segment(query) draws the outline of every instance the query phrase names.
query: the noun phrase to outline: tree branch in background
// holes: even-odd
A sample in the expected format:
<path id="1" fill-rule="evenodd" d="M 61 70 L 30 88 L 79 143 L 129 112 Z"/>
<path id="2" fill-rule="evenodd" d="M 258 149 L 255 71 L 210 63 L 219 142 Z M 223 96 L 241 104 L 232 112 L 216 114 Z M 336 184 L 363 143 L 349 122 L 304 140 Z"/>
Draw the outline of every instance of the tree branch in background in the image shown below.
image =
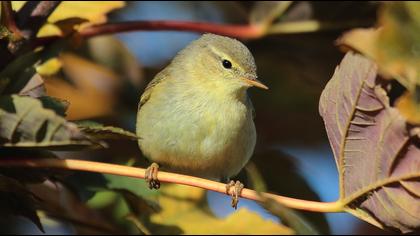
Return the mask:
<path id="1" fill-rule="evenodd" d="M 145 175 L 145 169 L 119 165 L 88 161 L 65 159 L 67 160 L 53 159 L 2 159 L 0 162 L 0 166 L 7 167 L 42 168 L 48 168 L 83 171 L 94 172 L 105 174 L 110 174 L 144 179 Z M 267 193 L 259 193 L 253 190 L 247 189 L 243 189 L 240 196 L 249 199 L 257 201 L 263 201 L 263 198 L 270 198 L 287 207 L 308 211 L 321 212 L 339 212 L 343 211 L 343 205 L 340 201 L 334 202 L 317 202 L 291 198 Z M 165 182 L 185 185 L 197 187 L 221 193 L 225 193 L 226 189 L 226 184 L 196 177 L 160 171 L 158 173 L 158 178 L 161 182 Z"/>
<path id="2" fill-rule="evenodd" d="M 142 30 L 157 31 L 167 30 L 199 32 L 205 33 L 205 32 L 241 38 L 258 38 L 263 36 L 264 32 L 262 28 L 254 25 L 239 25 L 219 24 L 199 22 L 181 21 L 134 21 L 130 22 L 111 23 L 87 27 L 81 30 L 80 35 L 87 38 L 100 35 L 136 31 Z"/>
<path id="3" fill-rule="evenodd" d="M 81 37 L 86 39 L 92 37 L 110 34 L 131 32 L 138 31 L 183 31 L 203 33 L 211 33 L 244 39 L 255 39 L 260 38 L 266 35 L 279 34 L 313 33 L 312 32 L 332 30 L 342 30 L 348 28 L 366 26 L 367 22 L 353 22 L 346 24 L 334 22 L 321 22 L 313 20 L 309 20 L 307 21 L 291 22 L 277 23 L 269 27 L 266 27 L 262 25 L 242 24 L 244 25 L 219 24 L 202 22 L 180 21 L 136 21 L 113 23 L 109 23 L 89 26 L 81 29 L 78 33 Z M 49 36 L 47 37 L 42 37 L 33 42 L 32 47 L 42 46 L 63 37 L 61 36 Z"/>

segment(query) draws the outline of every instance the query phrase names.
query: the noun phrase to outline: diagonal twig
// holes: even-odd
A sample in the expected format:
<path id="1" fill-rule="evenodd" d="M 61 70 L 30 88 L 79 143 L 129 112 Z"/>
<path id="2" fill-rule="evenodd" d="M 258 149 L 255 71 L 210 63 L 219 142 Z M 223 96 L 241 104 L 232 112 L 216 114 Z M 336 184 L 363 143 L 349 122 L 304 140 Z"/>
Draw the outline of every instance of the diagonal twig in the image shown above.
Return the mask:
<path id="1" fill-rule="evenodd" d="M 48 18 L 60 3 L 60 1 L 28 1 L 19 11 L 17 14 L 18 22 L 18 26 L 23 33 L 26 39 L 33 39 L 36 35 L 41 27 L 44 25 Z"/>

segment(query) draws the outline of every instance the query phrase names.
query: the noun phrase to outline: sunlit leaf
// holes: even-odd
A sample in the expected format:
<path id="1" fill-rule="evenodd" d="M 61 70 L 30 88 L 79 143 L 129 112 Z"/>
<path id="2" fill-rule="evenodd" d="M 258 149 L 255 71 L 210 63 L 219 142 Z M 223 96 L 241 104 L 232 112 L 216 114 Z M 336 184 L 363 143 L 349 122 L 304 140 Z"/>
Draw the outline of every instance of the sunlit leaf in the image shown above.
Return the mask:
<path id="1" fill-rule="evenodd" d="M 401 114 L 405 117 L 411 122 L 415 123 L 416 124 L 420 124 L 420 106 L 417 105 L 414 98 L 412 94 L 408 92 L 407 92 L 397 100 L 395 105 L 397 109 L 401 112 Z"/>
<path id="2" fill-rule="evenodd" d="M 238 209 L 236 212 L 223 219 L 215 217 L 209 210 L 205 203 L 205 190 L 196 188 L 178 185 L 165 185 L 162 189 L 158 199 L 159 203 L 162 208 L 162 211 L 151 216 L 151 222 L 156 224 L 171 225 L 180 227 L 184 234 L 292 234 L 293 230 L 269 220 L 265 220 L 256 213 L 243 208 Z M 154 233 L 159 234 L 164 232 L 159 232 L 159 227 L 150 230 Z M 230 207 L 228 203 L 225 207 Z"/>
<path id="3" fill-rule="evenodd" d="M 333 150 L 339 174 L 340 190 L 340 201 L 344 203 L 347 211 L 379 227 L 397 229 L 405 233 L 419 229 L 420 225 L 420 187 L 419 179 L 420 175 L 420 141 L 418 137 L 419 129 L 408 125 L 398 110 L 390 106 L 388 97 L 385 90 L 381 86 L 380 81 L 377 77 L 377 66 L 370 60 L 360 55 L 348 53 L 336 70 L 332 78 L 326 86 L 321 96 L 319 110 L 324 120 L 329 140 Z"/>
<path id="4" fill-rule="evenodd" d="M 57 58 L 51 58 L 42 64 L 36 67 L 36 72 L 43 76 L 51 76 L 55 74 L 60 70 L 62 65 L 61 61 Z"/>
<path id="5" fill-rule="evenodd" d="M 89 21 L 89 22 L 82 25 L 81 27 L 91 24 L 97 24 L 106 22 L 107 18 L 106 14 L 113 10 L 121 8 L 125 6 L 124 1 L 106 1 L 102 2 L 92 1 L 63 1 L 48 18 L 48 22 L 53 23 L 59 21 L 65 20 L 71 18 L 76 18 L 85 19 Z M 61 33 L 60 28 L 52 24 L 47 24 L 42 27 L 37 36 L 39 37 L 43 36 L 60 35 Z M 25 1 L 13 1 L 12 4 L 14 10 L 18 10 L 24 5 Z M 78 23 L 82 23 L 82 21 Z"/>
<path id="6" fill-rule="evenodd" d="M 343 47 L 347 50 L 349 48 L 361 53 L 370 58 L 375 59 L 377 52 L 378 48 L 376 46 L 377 41 L 380 34 L 380 29 L 372 28 L 367 28 L 365 29 L 354 29 L 349 31 L 344 34 L 337 40 L 337 44 Z"/>
<path id="7" fill-rule="evenodd" d="M 113 113 L 116 100 L 116 92 L 121 82 L 116 74 L 107 68 L 99 65 L 75 55 L 71 54 L 61 54 L 59 58 L 62 63 L 64 73 L 72 83 L 58 78 L 46 78 L 45 83 L 46 91 L 49 96 L 56 97 L 67 101 L 71 104 L 67 112 L 69 120 L 73 120 L 84 119 L 108 115 Z"/>

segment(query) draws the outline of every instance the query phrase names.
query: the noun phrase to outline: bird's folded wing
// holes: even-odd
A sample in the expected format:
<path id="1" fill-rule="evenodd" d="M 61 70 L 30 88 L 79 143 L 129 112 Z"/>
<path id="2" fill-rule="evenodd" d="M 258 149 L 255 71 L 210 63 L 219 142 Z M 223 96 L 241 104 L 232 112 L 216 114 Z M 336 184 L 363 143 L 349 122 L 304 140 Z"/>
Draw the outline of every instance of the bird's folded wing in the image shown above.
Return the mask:
<path id="1" fill-rule="evenodd" d="M 164 69 L 156 75 L 152 81 L 148 84 L 141 97 L 138 109 L 140 109 L 140 107 L 148 101 L 153 91 L 153 88 L 164 80 L 170 77 L 166 69 Z"/>

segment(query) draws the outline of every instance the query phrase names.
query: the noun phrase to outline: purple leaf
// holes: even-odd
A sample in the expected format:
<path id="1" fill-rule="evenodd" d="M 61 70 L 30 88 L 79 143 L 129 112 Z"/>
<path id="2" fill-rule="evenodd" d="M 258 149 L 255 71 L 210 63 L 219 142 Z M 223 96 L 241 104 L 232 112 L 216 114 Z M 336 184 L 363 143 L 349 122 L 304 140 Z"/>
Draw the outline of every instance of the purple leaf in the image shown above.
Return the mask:
<path id="1" fill-rule="evenodd" d="M 351 53 L 347 53 L 321 95 L 319 110 L 324 120 L 329 140 L 333 150 L 340 178 L 340 201 L 346 205 L 345 210 L 379 227 L 397 229 L 404 233 L 420 229 L 420 149 L 419 128 L 408 125 L 397 109 L 390 106 L 388 97 L 385 90 L 380 86 L 380 80 L 377 76 L 377 65 L 363 56 Z"/>

